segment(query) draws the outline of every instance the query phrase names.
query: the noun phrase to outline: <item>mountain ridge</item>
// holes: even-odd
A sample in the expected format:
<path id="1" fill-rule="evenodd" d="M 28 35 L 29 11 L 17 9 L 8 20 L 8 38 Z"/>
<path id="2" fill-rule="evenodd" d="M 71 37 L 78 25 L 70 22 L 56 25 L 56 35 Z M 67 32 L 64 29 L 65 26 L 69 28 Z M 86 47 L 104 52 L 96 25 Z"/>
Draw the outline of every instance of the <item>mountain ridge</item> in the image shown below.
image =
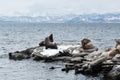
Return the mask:
<path id="1" fill-rule="evenodd" d="M 59 16 L 38 16 L 34 17 L 30 16 L 10 16 L 12 17 L 6 16 L 1 16 L 0 18 L 0 22 L 33 22 L 48 23 L 120 23 L 120 13 L 115 13 L 117 14 L 113 13 L 99 14 L 95 14 L 96 13 L 92 14 L 77 14 L 79 15 L 71 14 Z"/>

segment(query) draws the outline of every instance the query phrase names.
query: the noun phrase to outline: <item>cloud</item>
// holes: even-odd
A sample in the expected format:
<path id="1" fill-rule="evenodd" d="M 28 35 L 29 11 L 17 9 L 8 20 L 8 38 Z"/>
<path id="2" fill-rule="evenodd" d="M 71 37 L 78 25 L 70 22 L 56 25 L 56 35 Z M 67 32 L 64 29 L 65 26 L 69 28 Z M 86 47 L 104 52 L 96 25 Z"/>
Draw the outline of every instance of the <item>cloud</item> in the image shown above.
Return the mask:
<path id="1" fill-rule="evenodd" d="M 28 10 L 29 12 L 29 7 L 34 4 L 32 4 L 32 3 L 27 0 L 0 0 L 0 14 L 5 15 L 11 15 L 19 13 L 19 14 L 23 14 L 27 12 Z"/>
<path id="2" fill-rule="evenodd" d="M 120 4 L 119 6 L 120 0 L 0 0 L 0 13 L 6 15 L 13 15 L 17 14 L 22 15 L 37 15 L 35 16 L 42 15 L 46 15 L 46 14 L 51 15 L 60 14 L 58 15 L 67 14 L 74 13 L 72 14 L 88 13 L 107 13 L 116 12 L 120 12 Z"/>

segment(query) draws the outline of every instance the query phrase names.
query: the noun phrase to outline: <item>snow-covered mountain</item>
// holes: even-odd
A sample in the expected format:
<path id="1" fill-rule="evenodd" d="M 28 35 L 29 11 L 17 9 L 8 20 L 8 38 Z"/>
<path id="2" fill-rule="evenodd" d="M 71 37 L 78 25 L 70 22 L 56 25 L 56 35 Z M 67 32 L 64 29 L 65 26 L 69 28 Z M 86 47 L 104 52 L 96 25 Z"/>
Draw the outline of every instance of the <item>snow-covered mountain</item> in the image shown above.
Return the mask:
<path id="1" fill-rule="evenodd" d="M 25 16 L 12 16 L 14 17 L 1 16 L 0 19 L 1 22 L 33 22 L 48 23 L 120 23 L 120 13 L 115 14 L 111 13 L 106 13 L 108 14 L 81 14 L 79 15 L 71 14 L 59 16 L 39 16 L 35 17 Z"/>
<path id="2" fill-rule="evenodd" d="M 86 23 L 88 22 L 91 23 L 120 23 L 120 14 L 86 14 L 82 15 L 79 15 L 76 17 L 66 22 L 73 23 L 84 23 L 82 22 Z"/>

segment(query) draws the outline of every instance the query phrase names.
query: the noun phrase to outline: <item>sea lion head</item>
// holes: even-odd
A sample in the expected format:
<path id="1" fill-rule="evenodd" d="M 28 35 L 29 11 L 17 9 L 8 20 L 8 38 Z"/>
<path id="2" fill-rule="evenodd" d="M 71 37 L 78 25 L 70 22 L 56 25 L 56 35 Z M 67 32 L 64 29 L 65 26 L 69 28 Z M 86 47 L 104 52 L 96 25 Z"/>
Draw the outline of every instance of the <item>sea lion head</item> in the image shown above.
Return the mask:
<path id="1" fill-rule="evenodd" d="M 83 46 L 89 43 L 90 41 L 91 43 L 91 40 L 86 38 L 84 38 L 81 42 L 82 46 Z"/>
<path id="2" fill-rule="evenodd" d="M 53 38 L 53 34 L 50 34 L 49 38 L 50 42 L 54 42 Z"/>

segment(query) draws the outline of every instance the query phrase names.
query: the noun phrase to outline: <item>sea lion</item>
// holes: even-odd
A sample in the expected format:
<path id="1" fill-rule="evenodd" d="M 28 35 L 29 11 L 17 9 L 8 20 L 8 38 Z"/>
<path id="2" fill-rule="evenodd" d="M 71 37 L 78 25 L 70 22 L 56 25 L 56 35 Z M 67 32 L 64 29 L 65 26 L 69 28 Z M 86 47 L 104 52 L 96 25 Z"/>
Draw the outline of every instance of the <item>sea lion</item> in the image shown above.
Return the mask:
<path id="1" fill-rule="evenodd" d="M 50 48 L 51 49 L 58 49 L 57 44 L 55 43 L 53 44 L 49 44 L 45 46 L 46 49 Z"/>
<path id="2" fill-rule="evenodd" d="M 90 39 L 84 38 L 81 42 L 82 46 L 80 47 L 83 48 L 85 50 L 96 48 L 95 47 L 92 43 Z"/>
<path id="3" fill-rule="evenodd" d="M 45 46 L 45 41 L 41 41 L 39 44 L 39 46 Z"/>
<path id="4" fill-rule="evenodd" d="M 45 46 L 46 48 L 57 49 L 57 44 L 53 43 L 54 42 L 53 35 L 54 34 L 50 34 L 50 36 L 46 37 L 45 40 L 40 42 L 39 45 L 40 46 Z"/>
<path id="5" fill-rule="evenodd" d="M 49 38 L 50 42 L 54 42 L 53 35 L 54 34 L 50 34 Z"/>
<path id="6" fill-rule="evenodd" d="M 116 49 L 111 50 L 109 54 L 109 57 L 113 58 L 116 54 L 120 54 L 119 50 L 115 48 Z"/>
<path id="7" fill-rule="evenodd" d="M 49 37 L 45 38 L 45 48 L 48 49 L 48 48 L 53 49 L 58 49 L 57 46 L 57 44 L 52 42 L 51 41 Z"/>
<path id="8" fill-rule="evenodd" d="M 50 34 L 50 36 L 46 37 L 45 40 L 41 41 L 39 44 L 39 46 L 45 46 L 45 42 L 46 38 L 48 39 L 47 42 L 54 42 L 53 38 L 53 34 Z"/>

